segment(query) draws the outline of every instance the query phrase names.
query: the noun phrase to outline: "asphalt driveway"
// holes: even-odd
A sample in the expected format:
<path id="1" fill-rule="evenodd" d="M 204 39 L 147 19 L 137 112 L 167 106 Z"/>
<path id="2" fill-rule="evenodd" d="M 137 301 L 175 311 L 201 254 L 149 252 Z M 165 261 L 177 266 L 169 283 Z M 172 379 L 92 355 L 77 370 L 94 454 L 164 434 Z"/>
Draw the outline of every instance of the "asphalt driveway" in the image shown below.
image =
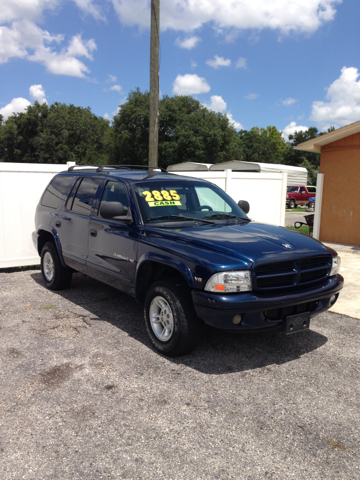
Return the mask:
<path id="1" fill-rule="evenodd" d="M 130 479 L 169 479 L 350 480 L 360 480 L 360 321 L 334 313 L 325 313 L 312 320 L 311 331 L 287 337 L 265 334 L 238 336 L 207 329 L 193 354 L 175 359 L 168 359 L 153 351 L 145 333 L 142 307 L 131 298 L 80 274 L 75 274 L 71 289 L 60 293 L 50 292 L 42 286 L 40 271 L 0 272 L 0 476 L 2 480 L 35 479 L 67 480 Z"/>

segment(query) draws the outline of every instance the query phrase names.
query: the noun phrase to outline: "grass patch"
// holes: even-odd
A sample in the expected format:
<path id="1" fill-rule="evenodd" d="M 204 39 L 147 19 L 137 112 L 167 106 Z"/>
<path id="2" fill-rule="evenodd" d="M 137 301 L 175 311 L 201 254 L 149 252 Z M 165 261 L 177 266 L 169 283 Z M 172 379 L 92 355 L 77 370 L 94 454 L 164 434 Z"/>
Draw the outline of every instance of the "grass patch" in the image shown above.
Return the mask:
<path id="1" fill-rule="evenodd" d="M 285 227 L 288 229 L 290 229 L 295 231 L 301 233 L 305 234 L 309 236 L 309 227 L 305 226 L 302 226 L 299 228 L 298 229 L 293 226 L 290 225 Z"/>
<path id="2" fill-rule="evenodd" d="M 293 209 L 286 209 L 286 213 L 299 212 L 306 212 L 306 209 L 304 208 L 297 207 Z"/>
<path id="3" fill-rule="evenodd" d="M 54 305 L 46 305 L 42 307 L 46 310 L 56 309 L 56 306 Z"/>

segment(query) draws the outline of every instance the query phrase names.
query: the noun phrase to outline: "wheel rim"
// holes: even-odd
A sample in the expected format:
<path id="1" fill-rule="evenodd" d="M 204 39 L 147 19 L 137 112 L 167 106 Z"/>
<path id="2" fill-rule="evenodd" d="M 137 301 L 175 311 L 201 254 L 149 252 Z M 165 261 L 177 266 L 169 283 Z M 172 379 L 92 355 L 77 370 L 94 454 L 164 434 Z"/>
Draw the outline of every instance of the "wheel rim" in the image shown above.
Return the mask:
<path id="1" fill-rule="evenodd" d="M 156 296 L 152 301 L 150 305 L 149 312 L 150 325 L 155 335 L 160 341 L 164 342 L 168 341 L 171 337 L 173 333 L 174 327 L 174 320 L 172 311 L 170 306 L 168 302 L 161 296 Z"/>
<path id="2" fill-rule="evenodd" d="M 55 268 L 53 259 L 50 253 L 46 252 L 44 256 L 43 265 L 43 269 L 45 277 L 47 281 L 51 281 L 53 279 L 55 271 Z"/>

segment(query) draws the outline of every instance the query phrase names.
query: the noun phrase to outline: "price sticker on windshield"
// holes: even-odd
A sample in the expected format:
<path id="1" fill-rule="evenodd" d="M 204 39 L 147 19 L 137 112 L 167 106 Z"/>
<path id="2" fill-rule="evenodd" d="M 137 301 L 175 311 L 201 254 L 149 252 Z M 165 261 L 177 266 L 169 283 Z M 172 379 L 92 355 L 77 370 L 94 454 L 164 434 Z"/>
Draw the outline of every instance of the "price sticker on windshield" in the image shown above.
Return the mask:
<path id="1" fill-rule="evenodd" d="M 145 196 L 145 200 L 151 208 L 152 207 L 167 206 L 182 205 L 180 201 L 180 197 L 176 190 L 168 190 L 170 191 L 164 190 L 158 191 L 157 189 L 152 191 L 144 191 L 141 193 Z"/>

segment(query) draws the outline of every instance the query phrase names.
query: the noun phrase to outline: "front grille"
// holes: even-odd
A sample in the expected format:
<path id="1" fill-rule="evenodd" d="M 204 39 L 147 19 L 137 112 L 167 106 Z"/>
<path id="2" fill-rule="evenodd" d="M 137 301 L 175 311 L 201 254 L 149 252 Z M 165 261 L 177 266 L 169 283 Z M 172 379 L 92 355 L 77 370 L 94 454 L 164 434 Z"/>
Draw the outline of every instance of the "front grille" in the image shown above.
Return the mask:
<path id="1" fill-rule="evenodd" d="M 330 255 L 322 255 L 320 256 L 310 257 L 297 260 L 260 265 L 255 270 L 255 280 L 254 285 L 257 290 L 264 291 L 301 286 L 320 283 L 328 277 L 331 269 L 332 260 Z"/>

